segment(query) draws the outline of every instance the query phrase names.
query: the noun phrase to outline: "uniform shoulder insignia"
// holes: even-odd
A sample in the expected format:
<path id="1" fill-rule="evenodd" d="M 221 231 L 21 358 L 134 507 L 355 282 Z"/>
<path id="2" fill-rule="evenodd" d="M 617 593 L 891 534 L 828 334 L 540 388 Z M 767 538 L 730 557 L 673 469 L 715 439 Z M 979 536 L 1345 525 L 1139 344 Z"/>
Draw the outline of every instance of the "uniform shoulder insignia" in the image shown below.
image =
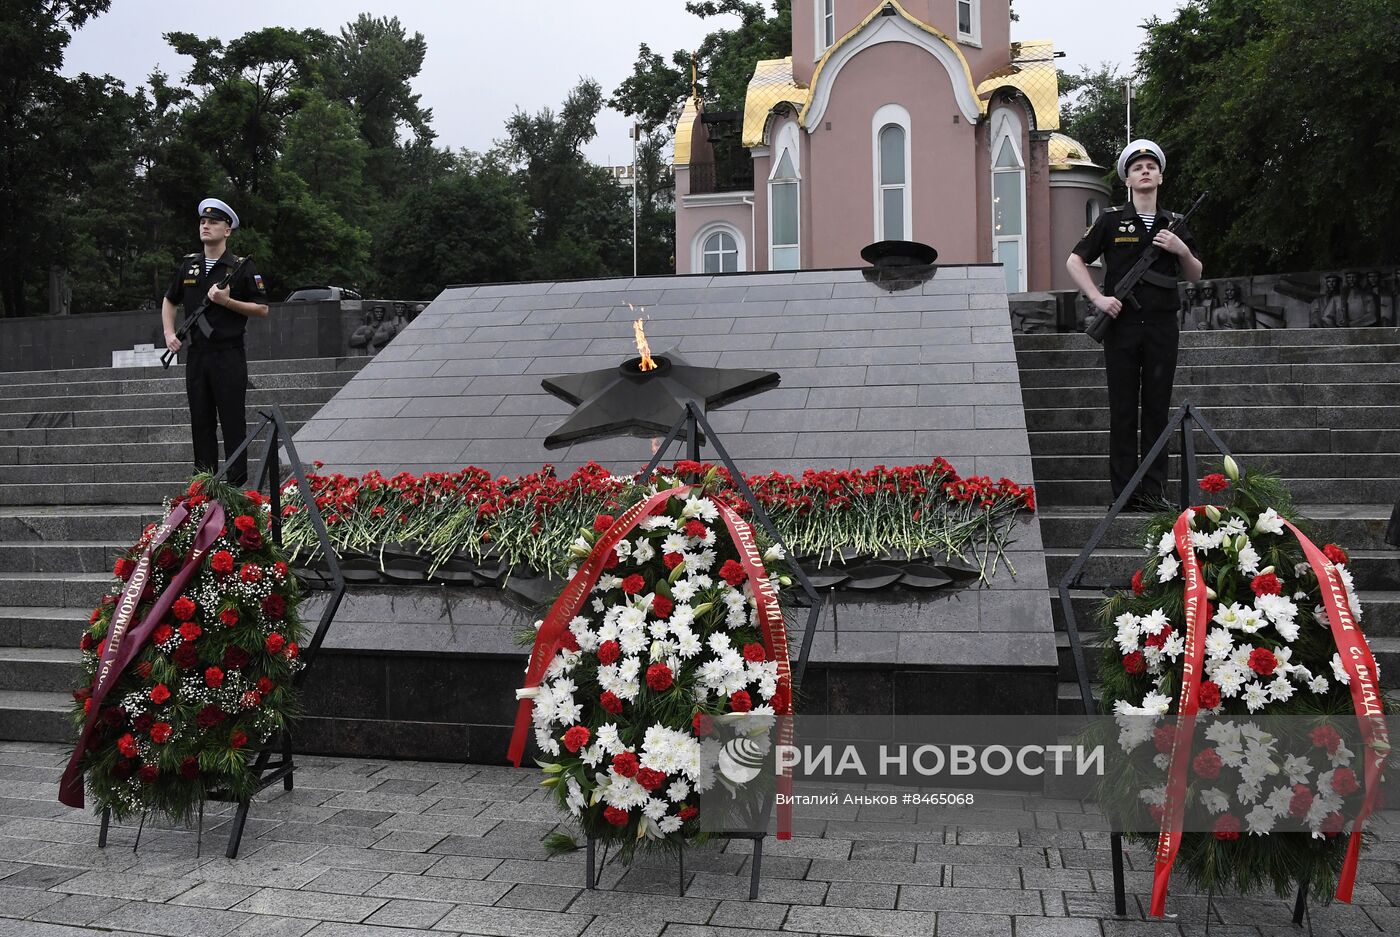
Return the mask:
<path id="1" fill-rule="evenodd" d="M 185 255 L 185 260 L 188 261 L 193 260 L 199 257 L 201 255 L 197 252 Z"/>

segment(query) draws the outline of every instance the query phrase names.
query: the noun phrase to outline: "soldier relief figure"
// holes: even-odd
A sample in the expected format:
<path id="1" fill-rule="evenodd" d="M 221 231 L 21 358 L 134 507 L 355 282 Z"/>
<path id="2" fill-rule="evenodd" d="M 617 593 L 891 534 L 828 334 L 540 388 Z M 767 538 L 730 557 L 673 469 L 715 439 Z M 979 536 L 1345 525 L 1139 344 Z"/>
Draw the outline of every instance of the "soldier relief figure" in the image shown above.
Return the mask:
<path id="1" fill-rule="evenodd" d="M 1342 278 L 1337 273 L 1328 273 L 1323 277 L 1324 289 L 1323 294 L 1313 301 L 1310 311 L 1309 326 L 1313 328 L 1340 327 L 1348 324 L 1346 303 L 1341 291 Z"/>

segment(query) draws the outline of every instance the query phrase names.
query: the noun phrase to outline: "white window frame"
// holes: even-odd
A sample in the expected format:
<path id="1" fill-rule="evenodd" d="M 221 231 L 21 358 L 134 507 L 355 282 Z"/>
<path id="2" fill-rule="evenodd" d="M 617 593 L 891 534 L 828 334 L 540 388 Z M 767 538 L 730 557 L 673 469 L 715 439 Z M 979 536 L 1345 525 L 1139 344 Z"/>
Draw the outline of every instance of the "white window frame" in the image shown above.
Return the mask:
<path id="1" fill-rule="evenodd" d="M 1027 292 L 1027 238 L 1028 220 L 1026 215 L 1027 199 L 1026 187 L 1027 179 L 1026 161 L 1020 145 L 1021 123 L 1015 113 L 1003 107 L 994 114 L 992 123 L 993 129 L 989 164 L 991 168 L 990 204 L 993 262 L 1000 262 L 1001 244 L 1009 242 L 1017 242 L 1019 264 L 1017 292 Z M 1016 173 L 1019 177 L 1018 193 L 1020 200 L 1021 231 L 1019 235 L 1001 236 L 996 233 L 996 178 L 999 173 L 1006 174 Z M 997 168 L 996 163 L 1004 141 L 1009 141 L 1019 165 L 1015 168 Z"/>
<path id="2" fill-rule="evenodd" d="M 819 60 L 826 51 L 834 44 L 837 37 L 835 29 L 835 0 L 814 0 L 814 26 L 815 48 L 814 61 Z M 829 33 L 826 27 L 830 24 Z"/>
<path id="3" fill-rule="evenodd" d="M 768 243 L 768 269 L 801 269 L 801 240 L 802 228 L 801 205 L 801 186 L 802 176 L 796 124 L 789 122 L 779 132 L 778 143 L 773 149 L 768 185 L 767 213 L 768 217 L 767 239 Z M 773 213 L 774 205 L 773 190 L 776 185 L 793 185 L 795 189 L 795 203 L 797 208 L 796 243 L 776 245 L 773 240 Z M 774 249 L 794 249 L 798 252 L 796 266 L 778 268 L 773 265 Z M 794 178 L 775 181 L 784 153 L 790 154 Z"/>
<path id="4" fill-rule="evenodd" d="M 883 193 L 886 188 L 903 188 L 903 200 L 904 232 L 901 240 L 914 240 L 912 202 L 912 131 L 910 114 L 903 106 L 896 104 L 885 104 L 872 115 L 871 133 L 872 149 L 873 232 L 875 241 L 884 240 Z M 904 150 L 905 182 L 901 185 L 884 185 L 881 178 L 881 158 L 880 137 L 885 128 L 892 125 L 898 126 L 904 131 Z"/>
<path id="5" fill-rule="evenodd" d="M 702 227 L 693 240 L 692 245 L 692 273 L 705 273 L 705 243 L 716 234 L 725 234 L 732 238 L 737 250 L 737 261 L 736 268 L 738 272 L 745 272 L 747 268 L 747 250 L 746 239 L 736 226 L 727 222 L 713 222 Z"/>
<path id="6" fill-rule="evenodd" d="M 954 25 L 959 43 L 980 48 L 981 44 L 980 30 L 981 20 L 981 0 L 954 0 Z M 960 26 L 959 13 L 964 5 L 968 7 L 970 31 L 964 32 Z"/>

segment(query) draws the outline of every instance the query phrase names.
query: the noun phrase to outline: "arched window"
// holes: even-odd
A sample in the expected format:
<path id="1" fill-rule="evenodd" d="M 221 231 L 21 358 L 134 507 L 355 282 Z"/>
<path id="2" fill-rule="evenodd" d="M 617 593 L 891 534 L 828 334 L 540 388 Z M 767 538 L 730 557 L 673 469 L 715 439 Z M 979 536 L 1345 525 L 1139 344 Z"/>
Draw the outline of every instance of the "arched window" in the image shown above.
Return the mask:
<path id="1" fill-rule="evenodd" d="M 769 177 L 769 230 L 770 248 L 769 269 L 774 270 L 800 269 L 800 171 L 798 161 L 795 125 L 789 124 L 784 130 L 773 169 Z"/>
<path id="2" fill-rule="evenodd" d="M 1099 203 L 1096 199 L 1090 199 L 1086 202 L 1085 211 L 1085 216 L 1086 226 L 1092 226 L 1101 213 L 1102 209 Z"/>
<path id="3" fill-rule="evenodd" d="M 721 230 L 709 235 L 702 244 L 702 272 L 708 274 L 737 272 L 739 268 L 739 252 L 736 240 L 729 232 Z"/>
<path id="4" fill-rule="evenodd" d="M 1010 110 L 1001 110 L 995 115 L 992 151 L 992 166 L 993 260 L 1003 264 L 1008 293 L 1026 291 L 1026 268 L 1025 173 L 1019 146 L 1021 127 L 1019 119 Z"/>

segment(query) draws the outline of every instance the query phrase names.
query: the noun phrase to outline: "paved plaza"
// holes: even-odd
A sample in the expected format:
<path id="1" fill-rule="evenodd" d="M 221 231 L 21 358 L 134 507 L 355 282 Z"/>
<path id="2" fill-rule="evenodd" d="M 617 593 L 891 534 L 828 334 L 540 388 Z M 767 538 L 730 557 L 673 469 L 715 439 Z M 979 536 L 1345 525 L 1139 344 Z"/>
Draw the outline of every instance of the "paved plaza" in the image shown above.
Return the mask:
<path id="1" fill-rule="evenodd" d="M 538 772 L 479 765 L 320 758 L 300 758 L 294 792 L 271 788 L 256 802 L 238 859 L 223 859 L 229 809 L 211 804 L 200 856 L 194 831 L 148 823 L 135 853 L 136 825 L 114 827 L 107 849 L 97 849 L 98 819 L 56 803 L 57 780 L 68 753 L 61 744 L 0 742 L 0 936 L 65 937 L 101 933 L 210 937 L 234 933 L 244 937 L 401 937 L 458 934 L 534 937 L 747 937 L 760 933 L 859 935 L 1002 935 L 1060 937 L 1147 937 L 1205 934 L 1207 902 L 1177 883 L 1168 907 L 1178 916 L 1165 922 L 1144 920 L 1150 855 L 1140 848 L 1129 853 L 1129 919 L 1113 918 L 1108 842 L 1101 820 L 1070 801 L 1038 802 L 1033 823 L 1020 830 L 960 831 L 864 821 L 853 808 L 798 809 L 796 837 L 787 842 L 767 841 L 759 901 L 747 901 L 751 847 L 741 839 L 685 853 L 686 897 L 678 897 L 674 860 L 606 867 L 600 891 L 584 890 L 582 853 L 548 859 L 540 840 L 562 816 L 537 787 Z M 1318 935 L 1400 933 L 1400 815 L 1390 813 L 1371 825 L 1379 841 L 1363 859 L 1355 905 L 1314 909 L 1312 931 Z M 1255 937 L 1308 932 L 1290 925 L 1291 902 L 1216 897 L 1209 933 L 1221 937 Z"/>

